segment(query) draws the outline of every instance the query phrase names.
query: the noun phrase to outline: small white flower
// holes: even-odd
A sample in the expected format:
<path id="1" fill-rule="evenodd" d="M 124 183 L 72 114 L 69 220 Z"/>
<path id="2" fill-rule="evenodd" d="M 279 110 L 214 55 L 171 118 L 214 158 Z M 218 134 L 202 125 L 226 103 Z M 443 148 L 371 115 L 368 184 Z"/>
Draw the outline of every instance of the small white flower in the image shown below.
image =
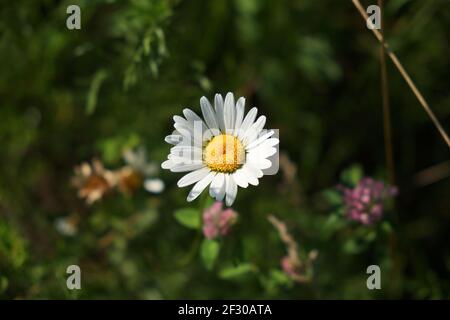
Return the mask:
<path id="1" fill-rule="evenodd" d="M 158 194 L 164 190 L 165 186 L 164 182 L 158 178 L 151 178 L 158 172 L 158 166 L 153 162 L 148 162 L 146 153 L 144 148 L 141 147 L 136 150 L 127 150 L 123 153 L 123 157 L 127 165 L 119 171 L 119 175 L 122 179 L 119 178 L 119 185 L 124 191 L 131 190 L 138 184 L 141 185 L 143 179 L 143 185 L 146 190 L 151 193 Z"/>
<path id="2" fill-rule="evenodd" d="M 140 147 L 136 150 L 128 149 L 123 152 L 123 157 L 126 163 L 134 169 L 140 172 L 146 176 L 154 175 L 158 172 L 158 167 L 155 163 L 147 161 L 147 155 L 143 147 Z"/>
<path id="3" fill-rule="evenodd" d="M 194 184 L 187 198 L 189 202 L 197 198 L 203 190 L 209 186 L 209 194 L 218 201 L 225 199 L 226 206 L 230 206 L 234 203 L 237 193 L 237 187 L 247 188 L 249 184 L 255 186 L 259 184 L 259 179 L 264 175 L 264 171 L 272 167 L 272 162 L 268 158 L 276 154 L 279 139 L 271 137 L 276 132 L 263 130 L 267 118 L 262 115 L 257 118 L 257 108 L 253 108 L 244 116 L 245 99 L 241 96 L 235 104 L 233 93 L 228 93 L 224 99 L 220 94 L 215 94 L 214 109 L 205 96 L 199 99 L 204 121 L 191 110 L 187 108 L 183 110 L 184 117 L 174 116 L 175 130 L 173 134 L 166 137 L 165 141 L 173 145 L 166 161 L 162 163 L 162 168 L 175 172 L 189 172 L 178 181 L 178 187 L 184 187 Z"/>
<path id="4" fill-rule="evenodd" d="M 165 186 L 164 182 L 161 179 L 157 178 L 154 178 L 150 179 L 146 179 L 144 182 L 144 187 L 148 192 L 158 194 L 162 192 L 164 190 Z"/>
<path id="5" fill-rule="evenodd" d="M 74 220 L 69 217 L 60 217 L 55 220 L 55 227 L 59 233 L 60 233 L 65 236 L 75 236 L 78 230 L 77 227 L 77 221 Z"/>

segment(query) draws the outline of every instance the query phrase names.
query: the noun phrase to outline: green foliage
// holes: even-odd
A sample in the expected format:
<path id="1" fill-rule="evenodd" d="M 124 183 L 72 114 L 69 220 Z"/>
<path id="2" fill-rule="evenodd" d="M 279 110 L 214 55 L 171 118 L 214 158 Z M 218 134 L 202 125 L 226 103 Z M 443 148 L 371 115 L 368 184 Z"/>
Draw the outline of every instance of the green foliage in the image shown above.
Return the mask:
<path id="1" fill-rule="evenodd" d="M 183 208 L 185 209 L 180 209 L 176 211 L 175 211 L 174 215 L 177 221 L 184 226 L 190 228 L 195 229 L 199 229 L 201 226 L 201 215 L 200 217 L 201 212 L 197 209 L 189 208 Z"/>
<path id="2" fill-rule="evenodd" d="M 93 113 L 94 112 L 97 105 L 97 101 L 100 88 L 102 82 L 106 79 L 107 75 L 106 71 L 102 70 L 99 70 L 94 76 L 92 80 L 90 88 L 88 93 L 86 107 L 86 113 L 89 115 Z"/>
<path id="3" fill-rule="evenodd" d="M 351 186 L 355 186 L 358 182 L 363 176 L 363 169 L 360 164 L 357 164 L 353 165 L 349 168 L 345 170 L 341 173 L 341 181 Z"/>
<path id="4" fill-rule="evenodd" d="M 255 266 L 249 263 L 243 263 L 238 265 L 224 268 L 220 271 L 219 276 L 223 279 L 233 279 L 241 277 L 255 271 L 256 270 Z"/>
<path id="5" fill-rule="evenodd" d="M 0 221 L 0 265 L 1 269 L 9 269 L 16 270 L 20 268 L 24 263 L 27 257 L 27 253 L 24 241 L 17 233 L 14 229 L 11 228 L 8 224 L 1 220 Z M 3 282 L 2 286 L 6 286 L 6 278 Z"/>
<path id="6" fill-rule="evenodd" d="M 217 241 L 205 239 L 202 243 L 201 248 L 201 256 L 204 264 L 207 269 L 210 270 L 212 269 L 217 258 L 219 254 L 220 249 L 220 245 Z"/>

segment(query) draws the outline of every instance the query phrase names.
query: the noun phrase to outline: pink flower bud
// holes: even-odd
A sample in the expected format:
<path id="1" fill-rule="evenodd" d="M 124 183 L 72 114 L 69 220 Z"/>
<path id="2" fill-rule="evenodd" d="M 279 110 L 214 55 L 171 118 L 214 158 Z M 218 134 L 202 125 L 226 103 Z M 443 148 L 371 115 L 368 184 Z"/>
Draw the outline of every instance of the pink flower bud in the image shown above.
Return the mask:
<path id="1" fill-rule="evenodd" d="M 339 187 L 343 195 L 344 205 L 347 212 L 347 217 L 351 220 L 359 222 L 364 225 L 368 225 L 372 224 L 381 218 L 383 214 L 383 202 L 388 198 L 395 196 L 398 192 L 396 187 L 386 186 L 380 181 L 376 181 L 369 177 L 366 177 L 361 179 L 357 185 L 353 188 Z"/>
<path id="2" fill-rule="evenodd" d="M 237 219 L 237 213 L 230 208 L 223 210 L 223 206 L 222 202 L 215 202 L 212 206 L 206 209 L 203 214 L 203 232 L 205 237 L 209 239 L 214 239 L 220 236 L 224 236 L 228 234 L 232 225 L 236 223 Z"/>

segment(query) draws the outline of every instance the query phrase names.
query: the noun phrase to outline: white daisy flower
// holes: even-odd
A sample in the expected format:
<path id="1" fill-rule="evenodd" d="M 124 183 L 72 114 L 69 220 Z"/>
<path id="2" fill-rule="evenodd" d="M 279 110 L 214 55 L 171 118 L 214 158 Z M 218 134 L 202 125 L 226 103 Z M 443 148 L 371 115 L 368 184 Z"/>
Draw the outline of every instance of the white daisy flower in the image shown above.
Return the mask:
<path id="1" fill-rule="evenodd" d="M 165 141 L 173 145 L 166 161 L 162 163 L 162 168 L 175 172 L 189 172 L 180 179 L 177 183 L 179 187 L 184 187 L 194 184 L 187 198 L 189 202 L 195 200 L 209 185 L 209 192 L 212 197 L 219 201 L 225 200 L 226 206 L 231 206 L 236 198 L 238 187 L 247 188 L 249 184 L 255 186 L 259 184 L 259 180 L 272 166 L 272 162 L 269 158 L 275 155 L 278 151 L 276 147 L 280 140 L 272 137 L 276 131 L 263 130 L 267 118 L 262 115 L 257 118 L 257 108 L 253 108 L 244 116 L 245 97 L 239 98 L 236 103 L 232 93 L 228 93 L 224 99 L 220 94 L 215 94 L 214 109 L 206 97 L 201 97 L 200 102 L 203 119 L 191 110 L 187 108 L 183 110 L 184 117 L 174 116 L 174 126 L 175 130 L 172 135 L 166 136 Z"/>

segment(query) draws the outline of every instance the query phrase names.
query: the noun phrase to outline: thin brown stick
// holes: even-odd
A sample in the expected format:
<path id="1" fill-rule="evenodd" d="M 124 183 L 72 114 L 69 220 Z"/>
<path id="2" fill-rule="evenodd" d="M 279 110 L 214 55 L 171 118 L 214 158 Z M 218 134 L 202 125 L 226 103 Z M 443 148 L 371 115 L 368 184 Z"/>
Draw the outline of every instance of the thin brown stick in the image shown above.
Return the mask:
<path id="1" fill-rule="evenodd" d="M 448 177 L 450 177 L 450 161 L 446 161 L 438 164 L 423 170 L 418 173 L 414 176 L 414 181 L 415 185 L 421 187 L 429 185 L 435 183 Z"/>
<path id="2" fill-rule="evenodd" d="M 381 78 L 381 92 L 382 96 L 383 118 L 384 140 L 385 147 L 385 151 L 386 165 L 388 173 L 388 180 L 391 185 L 395 185 L 395 170 L 393 156 L 392 128 L 390 117 L 390 108 L 389 93 L 388 78 L 386 60 L 386 54 L 384 46 L 380 44 L 380 56 Z M 385 32 L 384 23 L 384 11 L 383 0 L 378 0 L 378 6 L 380 7 L 381 17 L 381 27 L 380 32 L 383 37 Z"/>
<path id="3" fill-rule="evenodd" d="M 290 234 L 287 229 L 287 228 L 286 224 L 281 221 L 274 216 L 269 214 L 268 219 L 277 230 L 279 234 L 282 241 L 283 241 L 287 248 L 288 254 L 293 260 L 300 265 L 302 265 L 301 261 L 298 256 L 298 248 L 297 243 Z"/>
<path id="4" fill-rule="evenodd" d="M 351 0 L 360 13 L 363 18 L 372 26 L 371 30 L 384 48 L 386 53 L 390 58 L 418 100 L 430 118 L 437 129 L 448 146 L 450 148 L 450 139 L 448 135 L 445 131 L 437 118 L 431 109 L 423 96 L 418 89 L 401 63 L 397 57 L 393 52 L 385 41 L 383 36 L 372 24 L 366 12 L 362 6 L 359 0 Z"/>
<path id="5" fill-rule="evenodd" d="M 296 241 L 291 235 L 288 230 L 286 224 L 274 216 L 270 215 L 267 217 L 269 221 L 277 230 L 281 239 L 285 245 L 288 253 L 287 257 L 293 269 L 290 271 L 286 271 L 291 279 L 299 283 L 307 283 L 312 281 L 313 263 L 316 259 L 318 255 L 318 250 L 311 250 L 308 255 L 307 259 L 303 262 L 300 258 L 298 254 L 298 246 Z"/>

